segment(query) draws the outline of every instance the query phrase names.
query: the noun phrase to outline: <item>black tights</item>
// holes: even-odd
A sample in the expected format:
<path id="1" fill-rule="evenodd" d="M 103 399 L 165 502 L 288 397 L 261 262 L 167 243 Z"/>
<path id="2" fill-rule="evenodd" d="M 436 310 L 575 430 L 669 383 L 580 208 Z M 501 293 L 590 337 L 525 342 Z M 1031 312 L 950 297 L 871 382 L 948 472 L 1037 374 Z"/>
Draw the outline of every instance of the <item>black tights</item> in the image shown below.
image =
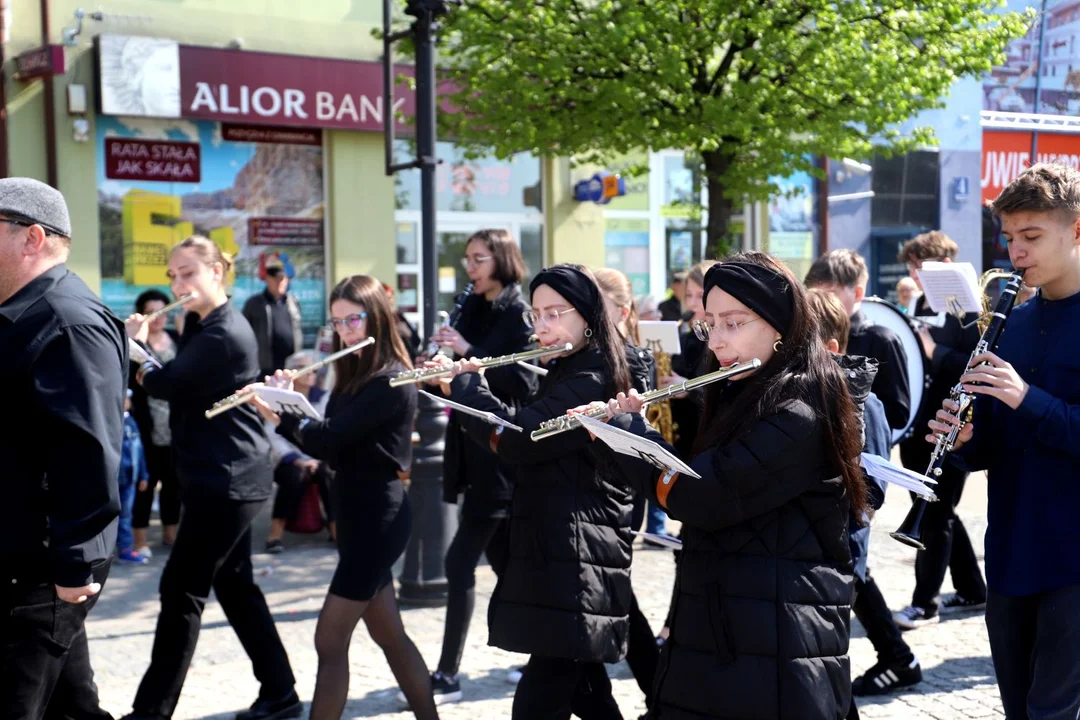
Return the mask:
<path id="1" fill-rule="evenodd" d="M 383 652 L 394 675 L 416 717 L 425 720 L 439 718 L 432 694 L 428 670 L 420 653 L 405 631 L 395 597 L 393 585 L 389 583 L 368 602 L 349 600 L 333 594 L 328 594 L 317 623 L 315 642 L 318 659 L 318 670 L 310 720 L 340 720 L 348 697 L 349 675 L 349 648 L 353 631 L 360 619 L 364 621 L 370 635 Z"/>

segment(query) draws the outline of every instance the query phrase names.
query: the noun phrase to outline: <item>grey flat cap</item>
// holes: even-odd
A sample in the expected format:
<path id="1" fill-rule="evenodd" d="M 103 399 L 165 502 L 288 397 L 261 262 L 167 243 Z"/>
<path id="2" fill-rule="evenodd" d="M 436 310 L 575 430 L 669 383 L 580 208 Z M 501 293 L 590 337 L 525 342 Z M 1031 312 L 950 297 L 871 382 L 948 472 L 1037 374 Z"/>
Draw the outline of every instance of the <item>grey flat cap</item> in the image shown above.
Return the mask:
<path id="1" fill-rule="evenodd" d="M 0 214 L 41 225 L 50 234 L 60 235 L 67 238 L 71 238 L 71 226 L 69 212 L 63 195 L 56 189 L 35 179 L 22 177 L 0 178 Z"/>

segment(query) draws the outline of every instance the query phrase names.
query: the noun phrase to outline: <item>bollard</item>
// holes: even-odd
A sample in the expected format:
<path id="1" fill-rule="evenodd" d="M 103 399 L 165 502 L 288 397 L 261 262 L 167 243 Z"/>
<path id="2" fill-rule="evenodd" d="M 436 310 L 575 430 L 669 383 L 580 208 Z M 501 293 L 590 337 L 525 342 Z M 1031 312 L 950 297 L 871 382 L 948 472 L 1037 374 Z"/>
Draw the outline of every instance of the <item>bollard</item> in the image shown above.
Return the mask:
<path id="1" fill-rule="evenodd" d="M 422 393 L 418 398 L 418 406 L 415 427 L 420 439 L 414 446 L 409 498 L 412 509 L 412 533 L 404 555 L 404 563 L 399 579 L 398 599 L 400 603 L 410 605 L 441 606 L 446 604 L 447 588 L 444 565 L 446 551 L 457 529 L 457 506 L 442 502 L 443 455 L 448 418 L 444 407 Z"/>

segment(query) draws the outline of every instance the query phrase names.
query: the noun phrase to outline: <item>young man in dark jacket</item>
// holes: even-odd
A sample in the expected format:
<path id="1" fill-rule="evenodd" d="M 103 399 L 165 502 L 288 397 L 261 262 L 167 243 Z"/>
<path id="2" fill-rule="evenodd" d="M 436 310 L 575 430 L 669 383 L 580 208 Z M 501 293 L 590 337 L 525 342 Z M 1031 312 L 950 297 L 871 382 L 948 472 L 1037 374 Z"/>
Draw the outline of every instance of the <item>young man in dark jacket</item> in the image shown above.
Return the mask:
<path id="1" fill-rule="evenodd" d="M 986 604 L 986 586 L 972 545 L 962 521 L 955 512 L 969 473 L 947 464 L 934 490 L 940 501 L 927 505 L 922 528 L 922 540 L 926 549 L 917 553 L 915 567 L 916 584 L 911 604 L 893 615 L 901 629 L 912 629 L 920 625 L 940 621 L 939 613 L 981 609 Z M 929 379 L 915 423 L 916 432 L 900 444 L 900 456 L 904 467 L 918 473 L 925 473 L 933 449 L 922 440 L 922 430 L 948 395 L 962 373 L 979 338 L 976 313 L 968 313 L 962 321 L 946 313 L 941 327 L 921 327 L 920 338 L 925 352 L 924 367 L 928 368 Z M 929 261 L 952 262 L 958 253 L 958 245 L 945 234 L 935 231 L 920 235 L 905 243 L 900 254 L 901 261 L 906 262 L 912 277 L 919 283 L 916 271 Z M 939 599 L 940 590 L 947 570 L 951 573 L 955 593 Z M 933 316 L 924 294 L 916 303 L 914 316 Z"/>
<path id="2" fill-rule="evenodd" d="M 986 469 L 988 485 L 988 525 L 985 546 L 988 592 L 986 621 L 995 670 L 1007 718 L 1076 719 L 1080 710 L 1080 522 L 1080 348 L 1080 173 L 1066 166 L 1039 164 L 1029 169 L 1003 190 L 992 206 L 1000 217 L 1013 267 L 1024 271 L 1024 284 L 1039 288 L 1038 296 L 1012 311 L 996 351 L 979 354 L 961 379 L 966 390 L 977 395 L 973 420 L 959 434 L 959 459 L 969 470 Z M 947 404 L 930 425 L 932 432 L 946 432 L 957 420 L 955 407 Z"/>

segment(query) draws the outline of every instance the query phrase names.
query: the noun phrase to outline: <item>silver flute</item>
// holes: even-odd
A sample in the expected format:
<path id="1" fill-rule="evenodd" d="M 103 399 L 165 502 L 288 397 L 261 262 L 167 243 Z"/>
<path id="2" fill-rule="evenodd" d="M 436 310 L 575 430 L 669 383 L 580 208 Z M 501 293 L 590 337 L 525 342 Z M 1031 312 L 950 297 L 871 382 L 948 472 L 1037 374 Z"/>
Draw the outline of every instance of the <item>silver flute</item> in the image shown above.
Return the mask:
<path id="1" fill-rule="evenodd" d="M 524 351 L 496 357 L 480 359 L 478 363 L 481 369 L 493 368 L 525 361 L 537 359 L 560 354 L 572 352 L 574 346 L 570 343 L 543 347 L 534 350 Z M 429 380 L 454 374 L 455 370 L 453 364 L 448 364 L 425 368 L 419 368 L 402 372 L 389 381 L 391 388 L 412 383 L 421 383 Z"/>
<path id="2" fill-rule="evenodd" d="M 312 373 L 340 358 L 350 355 L 375 342 L 375 338 L 368 338 L 360 342 L 335 352 L 316 362 L 299 369 L 295 373 L 294 378 Z M 215 403 L 210 409 L 205 412 L 205 418 L 211 419 L 222 413 L 246 403 L 257 394 L 256 390 L 247 390 L 249 391 L 235 393 Z"/>
<path id="3" fill-rule="evenodd" d="M 645 393 L 639 396 L 645 406 L 651 403 L 662 401 L 674 396 L 708 384 L 733 377 L 761 367 L 761 361 L 755 358 L 749 362 L 737 364 L 693 379 L 689 379 L 677 384 Z M 563 415 L 543 422 L 530 436 L 533 441 L 538 441 L 582 426 L 578 415 Z M 605 417 L 609 411 L 606 404 L 588 410 L 583 414 L 591 418 Z"/>
<path id="4" fill-rule="evenodd" d="M 168 304 L 163 307 L 144 316 L 144 322 L 148 323 L 159 317 L 168 313 L 192 300 L 197 296 L 193 293 L 189 293 L 181 297 L 172 303 Z"/>

